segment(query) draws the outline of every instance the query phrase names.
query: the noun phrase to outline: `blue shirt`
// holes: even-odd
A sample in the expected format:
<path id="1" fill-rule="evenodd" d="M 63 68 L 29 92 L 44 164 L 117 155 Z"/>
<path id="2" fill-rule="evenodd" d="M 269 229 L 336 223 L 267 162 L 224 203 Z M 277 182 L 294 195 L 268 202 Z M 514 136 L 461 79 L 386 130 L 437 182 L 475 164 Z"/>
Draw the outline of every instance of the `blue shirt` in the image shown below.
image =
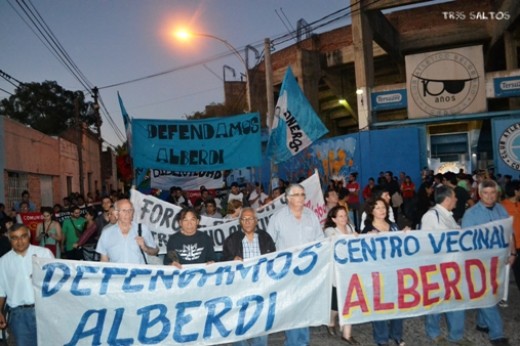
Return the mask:
<path id="1" fill-rule="evenodd" d="M 278 251 L 315 241 L 324 239 L 325 237 L 318 219 L 311 209 L 304 207 L 300 221 L 294 216 L 290 209 L 286 206 L 272 216 L 269 221 L 267 231 L 274 241 Z"/>
<path id="2" fill-rule="evenodd" d="M 477 225 L 479 225 L 502 219 L 506 219 L 510 217 L 504 207 L 500 203 L 495 203 L 492 208 L 488 208 L 481 203 L 483 202 L 478 202 L 477 204 L 467 210 L 464 214 L 461 224 L 462 228 L 465 228 Z"/>
<path id="3" fill-rule="evenodd" d="M 102 255 L 108 256 L 110 262 L 122 263 L 145 264 L 144 259 L 140 249 L 135 239 L 138 235 L 138 223 L 132 222 L 131 229 L 127 235 L 123 235 L 117 223 L 104 229 L 99 239 L 97 246 L 96 251 Z M 150 231 L 146 225 L 142 224 L 142 236 L 147 247 L 156 248 L 157 246 Z"/>

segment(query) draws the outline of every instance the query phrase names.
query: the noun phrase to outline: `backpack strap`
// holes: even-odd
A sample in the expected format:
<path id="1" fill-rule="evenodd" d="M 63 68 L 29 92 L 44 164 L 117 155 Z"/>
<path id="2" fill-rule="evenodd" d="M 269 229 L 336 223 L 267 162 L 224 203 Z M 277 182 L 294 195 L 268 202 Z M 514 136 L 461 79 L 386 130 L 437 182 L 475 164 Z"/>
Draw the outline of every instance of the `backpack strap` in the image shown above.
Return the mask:
<path id="1" fill-rule="evenodd" d="M 143 257 L 145 264 L 148 264 L 146 256 L 142 248 L 140 246 L 139 248 L 141 253 Z M 141 237 L 142 235 L 142 227 L 140 222 L 138 225 L 138 236 Z"/>

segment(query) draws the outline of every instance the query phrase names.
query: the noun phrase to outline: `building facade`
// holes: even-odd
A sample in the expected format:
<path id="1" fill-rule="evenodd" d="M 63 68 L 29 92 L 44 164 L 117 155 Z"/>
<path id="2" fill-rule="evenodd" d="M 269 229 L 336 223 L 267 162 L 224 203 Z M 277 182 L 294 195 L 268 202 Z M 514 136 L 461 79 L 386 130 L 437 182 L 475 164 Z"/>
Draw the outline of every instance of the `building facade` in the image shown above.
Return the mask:
<path id="1" fill-rule="evenodd" d="M 115 156 L 112 151 L 106 155 L 111 155 L 111 166 L 105 168 L 105 177 L 101 177 L 101 160 L 98 140 L 96 135 L 91 133 L 85 128 L 80 131 L 73 130 L 60 137 L 51 137 L 6 117 L 0 117 L 0 170 L 3 174 L 0 183 L 0 195 L 7 208 L 11 208 L 15 202 L 19 201 L 23 190 L 29 191 L 32 200 L 38 208 L 42 206 L 52 206 L 57 203 L 62 203 L 62 199 L 74 192 L 96 195 L 96 191 L 100 194 L 105 187 L 117 187 L 117 175 L 115 169 Z"/>

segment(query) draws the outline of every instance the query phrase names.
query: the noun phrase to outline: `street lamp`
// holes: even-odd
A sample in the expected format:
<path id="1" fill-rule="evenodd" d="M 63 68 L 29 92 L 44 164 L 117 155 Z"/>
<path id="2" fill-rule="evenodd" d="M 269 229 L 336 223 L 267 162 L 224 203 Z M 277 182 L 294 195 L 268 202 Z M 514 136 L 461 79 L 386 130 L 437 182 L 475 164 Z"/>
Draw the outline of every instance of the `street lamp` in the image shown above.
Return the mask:
<path id="1" fill-rule="evenodd" d="M 249 73 L 247 63 L 241 55 L 236 48 L 227 41 L 217 36 L 209 34 L 192 32 L 184 30 L 179 30 L 175 32 L 175 36 L 179 39 L 184 41 L 188 40 L 191 36 L 203 37 L 213 39 L 218 41 L 225 45 L 236 57 L 240 60 L 244 67 L 246 75 L 246 91 L 247 107 L 246 111 L 249 112 L 251 111 L 250 83 Z"/>

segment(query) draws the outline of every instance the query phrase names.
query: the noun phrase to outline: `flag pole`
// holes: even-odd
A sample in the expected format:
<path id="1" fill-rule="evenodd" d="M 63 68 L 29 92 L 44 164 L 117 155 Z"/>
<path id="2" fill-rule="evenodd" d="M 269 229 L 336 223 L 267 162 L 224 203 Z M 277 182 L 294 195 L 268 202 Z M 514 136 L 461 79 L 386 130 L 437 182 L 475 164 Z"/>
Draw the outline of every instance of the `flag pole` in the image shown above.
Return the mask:
<path id="1" fill-rule="evenodd" d="M 274 109 L 275 111 L 274 102 L 273 75 L 272 67 L 271 52 L 271 42 L 269 38 L 265 38 L 264 43 L 265 65 L 266 88 L 267 108 L 266 121 L 266 125 L 269 131 L 269 136 L 271 135 L 273 120 L 274 122 Z M 273 193 L 272 192 L 272 179 L 274 174 L 277 173 L 277 166 L 271 158 L 270 163 L 269 186 L 269 194 Z"/>

